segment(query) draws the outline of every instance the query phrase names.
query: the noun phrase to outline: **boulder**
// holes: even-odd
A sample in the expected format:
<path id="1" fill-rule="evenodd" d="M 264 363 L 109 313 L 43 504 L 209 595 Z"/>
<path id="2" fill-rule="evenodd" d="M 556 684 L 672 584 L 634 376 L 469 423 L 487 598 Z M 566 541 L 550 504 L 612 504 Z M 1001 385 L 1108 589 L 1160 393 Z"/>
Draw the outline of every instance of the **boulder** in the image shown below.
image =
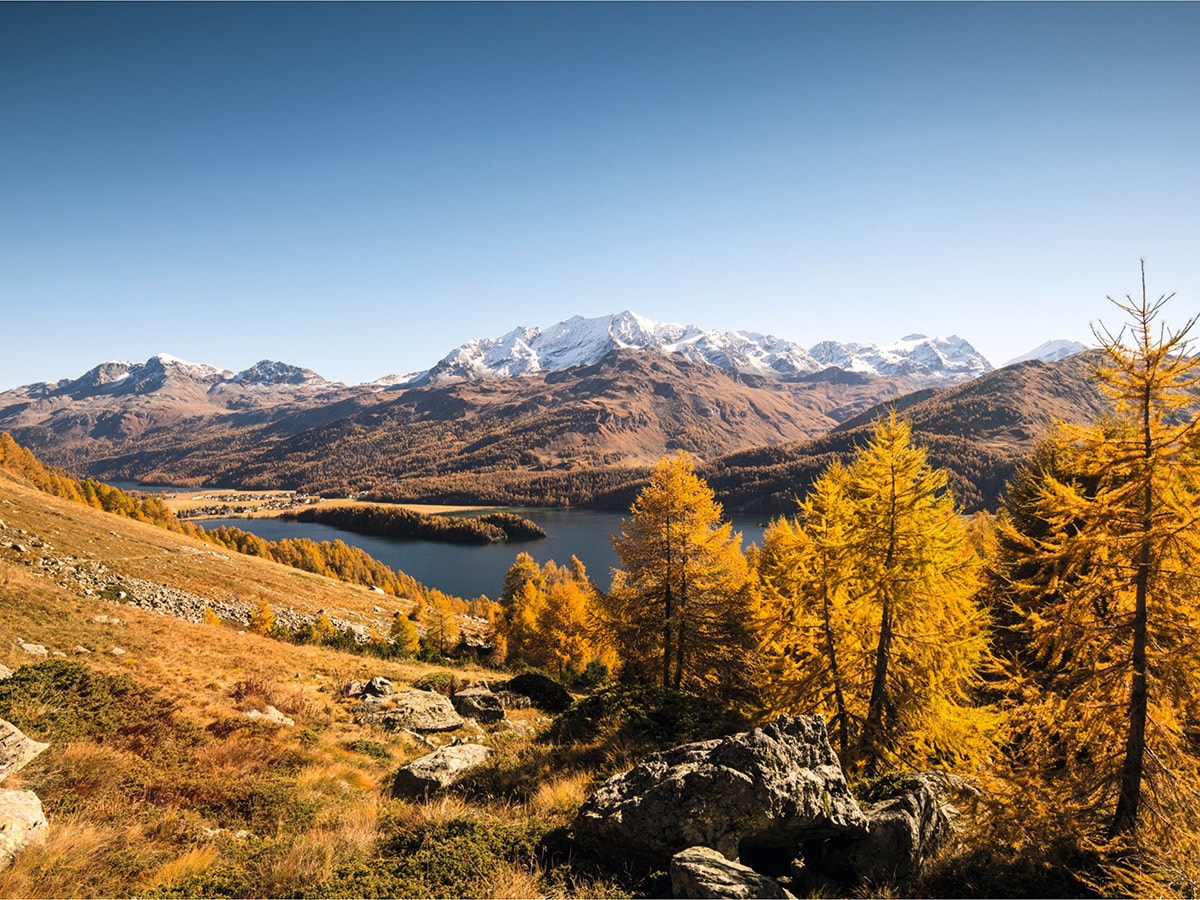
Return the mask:
<path id="1" fill-rule="evenodd" d="M 0 718 L 0 781 L 21 769 L 46 749 L 50 745 L 30 739 L 15 726 Z"/>
<path id="2" fill-rule="evenodd" d="M 501 690 L 494 693 L 505 710 L 524 709 L 532 708 L 533 704 L 529 697 L 509 690 Z"/>
<path id="3" fill-rule="evenodd" d="M 396 797 L 423 798 L 454 783 L 461 773 L 484 762 L 492 752 L 490 748 L 477 744 L 463 743 L 444 747 L 408 763 L 396 773 L 392 791 Z"/>
<path id="4" fill-rule="evenodd" d="M 571 705 L 572 698 L 563 686 L 549 677 L 535 673 L 525 673 L 515 677 L 506 683 L 505 690 L 528 697 L 534 706 L 544 711 L 555 713 L 563 711 Z"/>
<path id="5" fill-rule="evenodd" d="M 486 688 L 466 688 L 451 697 L 452 706 L 462 716 L 472 718 L 482 724 L 488 724 L 498 722 L 505 718 L 505 710 L 499 697 Z"/>
<path id="6" fill-rule="evenodd" d="M 376 676 L 369 681 L 361 690 L 361 694 L 380 697 L 390 695 L 394 693 L 394 686 L 390 680 L 381 676 Z"/>
<path id="7" fill-rule="evenodd" d="M 387 708 L 375 708 L 366 712 L 362 718 L 365 723 L 378 725 L 386 730 L 395 731 L 409 729 L 420 732 L 433 732 L 454 730 L 462 726 L 465 721 L 454 709 L 450 701 L 436 692 L 413 689 L 396 692 L 390 697 L 391 705 Z"/>
<path id="8" fill-rule="evenodd" d="M 809 859 L 808 863 L 824 874 L 846 883 L 900 884 L 916 876 L 928 860 L 947 843 L 953 832 L 953 823 L 959 812 L 949 800 L 956 791 L 965 789 L 965 783 L 955 776 L 939 772 L 926 772 L 906 776 L 898 781 L 883 782 L 864 797 L 870 833 L 859 838 L 830 840 L 820 850 L 819 860 Z"/>
<path id="9" fill-rule="evenodd" d="M 248 710 L 244 714 L 247 718 L 264 721 L 271 724 L 291 727 L 295 725 L 295 720 L 281 713 L 275 706 L 268 705 L 265 711 L 254 709 Z"/>
<path id="10" fill-rule="evenodd" d="M 0 870 L 12 863 L 16 856 L 27 847 L 44 839 L 49 829 L 40 800 L 32 791 L 0 790 Z"/>
<path id="11" fill-rule="evenodd" d="M 6 679 L 12 676 L 13 671 L 0 663 L 0 680 Z"/>
<path id="12" fill-rule="evenodd" d="M 821 717 L 781 717 L 767 726 L 732 736 L 688 744 L 647 757 L 629 771 L 607 780 L 583 806 L 573 824 L 576 841 L 587 849 L 665 868 L 674 854 L 694 846 L 707 846 L 729 859 L 739 858 L 764 872 L 757 860 L 778 857 L 783 872 L 803 842 L 839 836 L 860 836 L 866 834 L 866 819 L 850 792 Z"/>
<path id="13" fill-rule="evenodd" d="M 30 655 L 42 657 L 49 657 L 49 650 L 43 645 L 26 642 L 18 640 L 18 645 L 21 650 Z"/>
<path id="14" fill-rule="evenodd" d="M 697 846 L 679 852 L 672 857 L 670 867 L 673 898 L 776 898 L 780 900 L 791 896 L 776 879 L 758 873 L 748 867 L 727 859 L 714 849 Z"/>

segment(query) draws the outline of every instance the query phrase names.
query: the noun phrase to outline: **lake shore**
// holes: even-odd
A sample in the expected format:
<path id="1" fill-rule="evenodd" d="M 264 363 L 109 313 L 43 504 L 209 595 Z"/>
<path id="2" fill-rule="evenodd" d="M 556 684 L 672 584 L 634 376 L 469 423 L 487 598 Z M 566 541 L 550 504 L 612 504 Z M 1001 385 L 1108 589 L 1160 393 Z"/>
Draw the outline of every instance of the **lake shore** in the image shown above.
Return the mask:
<path id="1" fill-rule="evenodd" d="M 291 491 L 275 490 L 208 490 L 201 489 L 166 492 L 158 495 L 169 509 L 177 515 L 195 521 L 218 518 L 277 518 L 284 513 L 315 506 L 326 508 L 364 506 L 368 505 L 405 509 L 429 515 L 480 512 L 495 509 L 485 506 L 407 503 L 403 504 L 370 502 L 347 498 L 328 499 L 312 497 Z"/>

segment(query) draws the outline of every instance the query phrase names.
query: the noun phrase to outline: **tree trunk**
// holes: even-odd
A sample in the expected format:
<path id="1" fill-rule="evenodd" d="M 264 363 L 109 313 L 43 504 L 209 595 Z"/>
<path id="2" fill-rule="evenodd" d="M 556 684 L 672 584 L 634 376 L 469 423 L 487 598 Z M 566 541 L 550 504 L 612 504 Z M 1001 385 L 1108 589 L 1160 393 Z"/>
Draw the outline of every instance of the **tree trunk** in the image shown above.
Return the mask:
<path id="1" fill-rule="evenodd" d="M 828 582 L 827 577 L 822 579 L 823 589 L 822 593 L 824 625 L 826 641 L 826 650 L 829 661 L 831 677 L 833 684 L 837 714 L 839 747 L 842 758 L 846 758 L 849 748 L 849 728 L 840 671 L 838 666 L 835 642 L 832 627 Z"/>
<path id="2" fill-rule="evenodd" d="M 1147 672 L 1148 593 L 1152 560 L 1151 534 L 1153 526 L 1153 448 L 1150 418 L 1150 399 L 1148 395 L 1143 405 L 1144 458 L 1147 464 L 1142 502 L 1141 542 L 1135 576 L 1135 605 L 1132 640 L 1132 676 L 1129 709 L 1129 727 L 1121 771 L 1119 798 L 1110 831 L 1111 836 L 1130 834 L 1136 830 L 1143 778 L 1149 691 Z"/>
<path id="3" fill-rule="evenodd" d="M 684 644 L 685 638 L 685 611 L 687 607 L 687 588 L 686 577 L 687 569 L 685 563 L 681 563 L 681 586 L 679 600 L 677 604 L 675 632 L 676 650 L 676 660 L 673 687 L 678 692 L 681 688 L 685 654 Z"/>
<path id="4" fill-rule="evenodd" d="M 888 704 L 887 689 L 887 678 L 890 661 L 892 637 L 891 578 L 896 552 L 897 537 L 896 530 L 897 508 L 898 504 L 896 474 L 893 466 L 889 500 L 890 504 L 887 521 L 888 543 L 881 580 L 881 620 L 879 642 L 877 649 L 871 694 L 861 737 L 861 754 L 865 762 L 865 773 L 869 776 L 877 775 L 886 738 L 883 717 Z"/>

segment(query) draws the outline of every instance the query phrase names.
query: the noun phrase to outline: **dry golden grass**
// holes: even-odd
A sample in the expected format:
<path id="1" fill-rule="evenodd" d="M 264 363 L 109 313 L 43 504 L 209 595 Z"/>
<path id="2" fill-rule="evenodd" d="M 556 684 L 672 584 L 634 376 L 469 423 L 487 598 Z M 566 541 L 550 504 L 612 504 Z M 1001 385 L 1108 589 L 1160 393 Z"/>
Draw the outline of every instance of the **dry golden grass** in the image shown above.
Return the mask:
<path id="1" fill-rule="evenodd" d="M 416 662 L 384 661 L 321 647 L 292 645 L 224 626 L 195 624 L 67 590 L 45 576 L 37 557 L 95 559 L 112 571 L 214 597 L 258 598 L 308 612 L 324 607 L 347 617 L 370 616 L 379 594 L 234 553 L 214 553 L 210 545 L 45 495 L 0 475 L 0 520 L 5 525 L 0 555 L 0 662 L 14 670 L 39 661 L 16 646 L 17 636 L 105 676 L 123 675 L 166 698 L 201 741 L 152 759 L 110 740 L 53 740 L 50 749 L 4 786 L 37 790 L 52 824 L 49 837 L 0 874 L 0 896 L 117 896 L 144 893 L 299 895 L 339 890 L 331 880 L 339 868 L 378 853 L 381 819 L 398 804 L 385 796 L 396 767 L 426 749 L 407 736 L 390 734 L 355 724 L 353 704 L 339 696 L 338 685 L 382 674 L 402 686 L 428 673 L 432 667 Z M 297 720 L 294 728 L 256 724 L 243 711 L 269 704 Z M 12 716 L 38 722 L 47 712 L 44 701 L 31 701 Z M 468 666 L 455 671 L 462 679 L 482 679 L 490 673 Z M 415 818 L 452 813 L 434 804 Z M 449 800 L 461 814 L 470 814 L 465 803 Z M 20 541 L 25 553 L 8 545 Z"/>
<path id="2" fill-rule="evenodd" d="M 230 514 L 252 518 L 276 518 L 288 509 L 264 508 L 269 504 L 294 496 L 292 491 L 211 490 L 190 490 L 173 492 L 163 497 L 164 504 L 173 512 L 178 514 L 216 505 L 230 507 L 234 512 Z M 448 513 L 472 512 L 490 508 L 478 506 L 414 503 L 403 503 L 369 502 L 346 498 L 322 499 L 317 502 L 323 507 L 340 507 L 370 505 L 403 508 L 430 515 Z M 203 517 L 197 517 L 196 521 L 203 522 Z"/>

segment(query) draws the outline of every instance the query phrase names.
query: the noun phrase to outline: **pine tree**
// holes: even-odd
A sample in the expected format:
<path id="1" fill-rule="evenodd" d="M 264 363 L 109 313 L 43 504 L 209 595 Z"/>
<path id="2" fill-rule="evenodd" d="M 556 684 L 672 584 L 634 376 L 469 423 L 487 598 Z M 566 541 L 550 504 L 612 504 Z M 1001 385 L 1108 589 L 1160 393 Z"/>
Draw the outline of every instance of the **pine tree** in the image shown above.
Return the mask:
<path id="1" fill-rule="evenodd" d="M 727 695 L 740 687 L 738 675 L 746 672 L 753 640 L 747 629 L 751 612 L 748 569 L 740 549 L 741 535 L 734 535 L 710 489 L 696 473 L 692 458 L 684 453 L 659 461 L 648 485 L 639 495 L 613 544 L 624 568 L 615 572 L 612 588 L 601 600 L 600 625 L 610 637 L 622 661 L 622 675 L 628 680 L 660 683 L 661 687 Z"/>
<path id="2" fill-rule="evenodd" d="M 1107 830 L 1112 837 L 1135 837 L 1145 823 L 1169 824 L 1196 800 L 1179 798 L 1200 786 L 1190 732 L 1200 711 L 1200 640 L 1197 568 L 1200 564 L 1200 451 L 1193 413 L 1200 385 L 1200 360 L 1189 355 L 1188 335 L 1197 319 L 1172 332 L 1157 321 L 1170 296 L 1148 300 L 1143 263 L 1141 297 L 1112 302 L 1130 319 L 1127 327 L 1115 335 L 1102 326 L 1094 330 L 1105 358 L 1095 374 L 1116 405 L 1113 418 L 1084 427 L 1060 426 L 1054 441 L 1055 464 L 1026 472 L 1023 489 L 1011 499 L 1000 564 L 1027 646 L 1027 675 L 1041 688 L 1047 746 L 1075 778 L 1080 801 L 1091 810 L 1112 809 Z"/>
<path id="3" fill-rule="evenodd" d="M 989 658 L 987 617 L 975 602 L 977 559 L 946 485 L 946 472 L 930 468 L 923 449 L 912 445 L 910 428 L 893 414 L 877 423 L 871 440 L 848 467 L 832 466 L 816 482 L 795 523 L 775 522 L 765 535 L 759 570 L 764 593 L 758 620 L 764 643 L 767 695 L 780 710 L 821 712 L 830 717 L 845 764 L 876 775 L 885 763 L 915 765 L 959 763 L 980 758 L 990 750 L 995 714 L 975 702 L 973 694 Z"/>

